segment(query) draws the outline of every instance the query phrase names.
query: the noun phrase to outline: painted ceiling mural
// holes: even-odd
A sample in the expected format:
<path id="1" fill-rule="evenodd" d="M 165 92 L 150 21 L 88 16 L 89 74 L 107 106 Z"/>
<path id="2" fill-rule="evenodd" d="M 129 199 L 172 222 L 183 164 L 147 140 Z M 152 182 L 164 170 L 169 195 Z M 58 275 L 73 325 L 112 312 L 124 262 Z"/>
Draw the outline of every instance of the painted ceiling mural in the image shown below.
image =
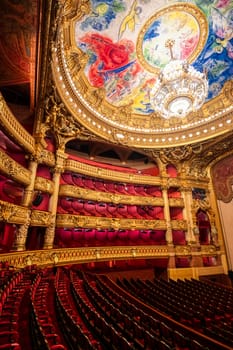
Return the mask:
<path id="1" fill-rule="evenodd" d="M 91 0 L 91 12 L 80 20 L 75 22 L 75 42 L 78 48 L 88 54 L 88 62 L 85 67 L 85 74 L 89 82 L 93 87 L 105 89 L 107 101 L 117 107 L 131 104 L 135 113 L 147 115 L 153 113 L 153 108 L 150 102 L 150 92 L 158 76 L 159 72 L 172 58 L 186 60 L 201 72 L 205 71 L 209 81 L 209 89 L 208 100 L 218 95 L 226 81 L 232 79 L 233 73 L 233 0 L 199 0 L 180 2 L 171 1 L 133 0 L 111 0 L 105 1 Z M 166 40 L 174 40 L 174 45 L 171 51 L 166 46 Z M 185 10 L 180 4 L 186 3 Z"/>

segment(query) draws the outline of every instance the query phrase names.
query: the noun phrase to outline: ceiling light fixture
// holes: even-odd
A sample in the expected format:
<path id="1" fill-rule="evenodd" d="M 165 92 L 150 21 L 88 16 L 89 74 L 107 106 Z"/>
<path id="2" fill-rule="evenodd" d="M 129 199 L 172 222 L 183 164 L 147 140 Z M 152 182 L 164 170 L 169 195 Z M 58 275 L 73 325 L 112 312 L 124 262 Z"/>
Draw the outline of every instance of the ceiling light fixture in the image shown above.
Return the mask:
<path id="1" fill-rule="evenodd" d="M 172 49 L 175 42 L 169 39 L 164 46 L 170 50 L 171 60 L 161 71 L 155 84 L 151 91 L 151 102 L 155 111 L 165 118 L 168 119 L 172 117 L 178 117 L 182 118 L 188 115 L 190 112 L 199 110 L 204 103 L 208 92 L 208 84 L 206 74 L 200 72 L 189 65 L 187 61 L 174 59 Z"/>

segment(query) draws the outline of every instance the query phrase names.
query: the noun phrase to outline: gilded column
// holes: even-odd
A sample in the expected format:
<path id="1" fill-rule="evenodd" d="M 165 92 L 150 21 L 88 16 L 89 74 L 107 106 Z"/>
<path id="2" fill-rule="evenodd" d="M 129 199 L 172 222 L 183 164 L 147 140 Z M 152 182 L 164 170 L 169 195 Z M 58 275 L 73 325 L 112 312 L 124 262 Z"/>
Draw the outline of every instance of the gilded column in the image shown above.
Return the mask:
<path id="1" fill-rule="evenodd" d="M 36 160 L 31 160 L 30 164 L 29 165 L 29 169 L 31 172 L 31 179 L 30 184 L 26 187 L 23 198 L 22 199 L 21 205 L 24 206 L 28 207 L 31 205 L 33 197 L 35 182 L 36 175 L 38 163 Z"/>
<path id="2" fill-rule="evenodd" d="M 36 147 L 35 153 L 31 156 L 31 160 L 29 165 L 29 169 L 31 173 L 30 182 L 30 184 L 26 187 L 23 198 L 22 197 L 21 205 L 25 207 L 28 207 L 29 210 L 27 219 L 25 223 L 19 226 L 16 232 L 15 240 L 13 246 L 15 250 L 20 251 L 25 250 L 26 248 L 26 242 L 28 233 L 28 229 L 30 225 L 30 221 L 31 213 L 30 207 L 32 202 L 34 190 L 36 174 L 37 170 L 38 162 L 43 147 L 41 144 L 37 144 Z"/>
<path id="3" fill-rule="evenodd" d="M 171 225 L 170 212 L 168 196 L 167 190 L 167 186 L 162 186 L 162 190 L 164 203 L 164 212 L 166 223 L 167 228 L 166 235 L 166 239 L 167 243 L 172 245 L 173 243 L 172 230 Z"/>
<path id="4" fill-rule="evenodd" d="M 30 217 L 31 213 L 29 210 L 28 213 L 27 218 L 25 223 L 19 226 L 16 230 L 15 241 L 14 239 L 13 249 L 18 250 L 16 251 L 21 251 L 25 250 L 25 246 L 28 232 L 28 229 L 30 225 Z"/>
<path id="5" fill-rule="evenodd" d="M 182 196 L 184 201 L 184 207 L 183 214 L 184 218 L 187 222 L 188 229 L 186 233 L 186 242 L 189 244 L 196 243 L 196 238 L 194 234 L 194 228 L 195 224 L 193 223 L 192 210 L 192 189 L 188 187 L 184 188 L 183 186 L 181 189 Z"/>
<path id="6" fill-rule="evenodd" d="M 49 210 L 51 214 L 50 219 L 50 223 L 46 230 L 44 242 L 44 249 L 52 249 L 54 240 L 56 223 L 56 216 L 58 199 L 60 180 L 60 176 L 61 174 L 64 170 L 64 164 L 67 157 L 67 155 L 62 151 L 58 149 L 56 153 L 56 165 L 54 169 L 53 179 L 54 187 L 54 191 L 50 199 L 49 206 Z"/>

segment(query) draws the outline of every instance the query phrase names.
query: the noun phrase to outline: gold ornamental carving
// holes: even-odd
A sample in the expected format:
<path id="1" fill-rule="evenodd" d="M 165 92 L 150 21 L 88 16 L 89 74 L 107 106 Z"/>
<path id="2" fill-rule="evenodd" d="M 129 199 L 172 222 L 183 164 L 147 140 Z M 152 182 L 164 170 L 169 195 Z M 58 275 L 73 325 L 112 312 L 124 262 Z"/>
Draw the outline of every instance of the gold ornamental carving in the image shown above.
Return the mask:
<path id="1" fill-rule="evenodd" d="M 31 226 L 43 226 L 47 227 L 50 223 L 51 217 L 51 213 L 49 212 L 36 210 L 32 210 L 31 213 Z"/>
<path id="2" fill-rule="evenodd" d="M 31 173 L 30 171 L 19 164 L 1 150 L 0 151 L 0 170 L 5 174 L 25 185 L 29 185 L 30 183 L 30 179 Z"/>
<path id="3" fill-rule="evenodd" d="M 155 177 L 138 174 L 126 173 L 121 172 L 102 168 L 98 168 L 98 167 L 72 160 L 73 159 L 67 159 L 65 165 L 65 170 L 95 177 L 102 179 L 121 182 L 125 183 L 129 183 L 153 185 L 161 185 L 161 177 Z"/>
<path id="4" fill-rule="evenodd" d="M 142 229 L 166 229 L 166 220 L 151 220 L 129 219 L 108 218 L 102 217 L 80 216 L 76 215 L 64 214 L 57 214 L 56 227 L 75 227 L 98 228 L 112 228 L 119 229 L 117 228 L 127 229 L 135 229 L 133 228 Z"/>
<path id="5" fill-rule="evenodd" d="M 171 228 L 174 230 L 187 230 L 187 224 L 186 220 L 171 220 Z"/>
<path id="6" fill-rule="evenodd" d="M 185 245 L 183 246 L 176 246 L 175 248 L 175 252 L 176 256 L 188 256 L 186 255 L 190 256 L 192 255 L 191 246 L 187 246 Z"/>
<path id="7" fill-rule="evenodd" d="M 87 1 L 76 2 L 66 2 L 60 12 L 60 19 L 56 31 L 57 35 L 52 56 L 52 69 L 55 82 L 59 89 L 59 93 L 71 115 L 86 129 L 108 141 L 133 147 L 146 149 L 152 147 L 158 149 L 175 145 L 179 147 L 187 144 L 196 143 L 208 138 L 212 138 L 223 133 L 223 129 L 217 126 L 220 122 L 224 124 L 224 132 L 230 131 L 231 126 L 226 123 L 229 118 L 232 104 L 232 82 L 226 82 L 220 94 L 210 101 L 205 103 L 198 113 L 190 113 L 187 117 L 166 119 L 159 116 L 154 113 L 144 115 L 132 108 L 132 98 L 128 97 L 128 103 L 124 105 L 115 105 L 107 101 L 104 89 L 93 88 L 85 73 L 86 64 L 88 60 L 87 53 L 78 47 L 75 36 L 75 24 L 91 11 L 91 3 Z M 200 31 L 200 39 L 196 49 L 188 59 L 192 62 L 198 55 L 202 49 L 208 34 L 208 24 L 204 16 L 197 6 L 187 3 L 173 4 L 162 10 L 155 6 L 154 13 L 152 11 L 150 21 L 154 21 L 163 13 L 179 9 L 190 14 L 198 23 Z M 134 54 L 150 73 L 150 67 L 144 62 L 141 47 L 140 35 L 144 36 L 146 27 L 142 26 Z M 183 156 L 178 154 L 178 158 L 187 159 L 191 157 L 191 148 L 185 147 Z M 152 71 L 155 76 L 158 74 L 153 67 Z"/>
<path id="8" fill-rule="evenodd" d="M 167 246 L 110 246 L 108 247 L 92 247 L 57 249 L 15 252 L 6 254 L 1 254 L 1 261 L 6 261 L 15 268 L 21 268 L 35 264 L 42 267 L 48 266 L 73 264 L 76 263 L 85 263 L 99 260 L 104 261 L 113 260 L 132 259 L 130 258 L 138 259 L 143 258 L 147 259 L 164 257 L 165 259 L 169 256 Z"/>
<path id="9" fill-rule="evenodd" d="M 102 202 L 118 204 L 118 203 L 127 204 L 144 205 L 159 206 L 163 206 L 164 202 L 163 198 L 157 197 L 135 196 L 115 194 L 86 189 L 79 187 L 71 185 L 60 185 L 59 196 L 63 196 L 76 198 L 80 198 Z M 182 203 L 182 198 L 177 203 L 179 202 L 179 206 L 183 206 Z"/>
<path id="10" fill-rule="evenodd" d="M 169 207 L 184 207 L 184 202 L 183 198 L 169 198 Z"/>
<path id="11" fill-rule="evenodd" d="M 40 191 L 47 193 L 52 194 L 54 190 L 54 183 L 52 181 L 42 177 L 37 176 L 35 180 L 35 190 Z"/>
<path id="12" fill-rule="evenodd" d="M 17 224 L 23 224 L 27 222 L 29 210 L 27 208 L 12 204 L 12 203 L 5 202 L 0 200 L 0 221 Z"/>
<path id="13" fill-rule="evenodd" d="M 2 126 L 13 138 L 18 143 L 26 150 L 30 153 L 34 152 L 35 145 L 35 141 L 34 139 L 17 120 L 9 108 L 1 93 L 0 94 L 0 123 Z"/>
<path id="14" fill-rule="evenodd" d="M 46 150 L 42 150 L 42 151 L 40 155 L 40 162 L 49 166 L 52 167 L 55 165 L 55 157 L 54 153 L 50 152 Z"/>
<path id="15" fill-rule="evenodd" d="M 207 256 L 205 255 L 210 255 L 210 256 L 218 253 L 217 252 L 216 246 L 212 245 L 202 245 L 201 247 L 201 251 L 202 255 Z"/>

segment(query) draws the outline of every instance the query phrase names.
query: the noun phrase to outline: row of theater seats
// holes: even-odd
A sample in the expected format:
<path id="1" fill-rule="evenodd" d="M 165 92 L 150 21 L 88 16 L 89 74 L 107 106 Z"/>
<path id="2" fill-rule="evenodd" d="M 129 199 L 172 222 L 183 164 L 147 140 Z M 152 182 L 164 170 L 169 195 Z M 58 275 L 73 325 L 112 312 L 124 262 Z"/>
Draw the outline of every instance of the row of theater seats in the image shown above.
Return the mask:
<path id="1" fill-rule="evenodd" d="M 24 269 L 15 273 L 1 291 L 7 290 L 7 295 L 3 301 L 0 324 L 0 349 L 31 350 L 44 350 L 48 349 L 57 350 L 75 349 L 86 350 L 119 350 L 139 349 L 150 350 L 210 350 L 231 349 L 232 347 L 226 346 L 223 341 L 216 342 L 206 335 L 196 332 L 158 311 L 141 302 L 125 291 L 128 286 L 124 285 L 124 290 L 107 277 L 103 275 L 97 275 L 86 273 L 71 267 L 47 269 L 41 269 L 34 267 L 30 269 Z M 25 304 L 25 296 L 28 300 L 28 308 L 22 308 Z M 231 302 L 231 295 L 227 296 L 228 303 Z M 218 323 L 215 323 L 211 329 L 213 331 Z M 26 342 L 24 338 L 28 335 L 30 339 Z M 150 284 L 146 290 L 150 293 Z M 22 332 L 29 329 L 28 334 Z"/>
<path id="2" fill-rule="evenodd" d="M 145 185 L 141 185 L 129 183 L 126 184 L 98 179 L 85 176 L 74 173 L 64 173 L 60 176 L 62 177 L 61 184 L 67 184 L 72 185 L 96 191 L 107 192 L 118 194 L 134 195 L 139 196 L 149 196 L 162 197 L 162 192 L 160 186 Z"/>
<path id="3" fill-rule="evenodd" d="M 175 349 L 184 350 L 193 349 L 197 350 L 204 349 L 213 349 L 213 347 L 206 347 L 199 342 L 193 339 L 194 333 L 189 338 L 182 333 L 182 325 L 179 331 L 173 329 L 174 325 L 168 323 L 166 319 L 160 320 L 151 315 L 150 312 L 155 315 L 154 310 L 145 309 L 143 304 L 137 306 L 134 301 L 129 299 L 129 295 L 122 295 L 118 288 L 116 290 L 106 282 L 103 276 L 88 277 L 88 275 L 84 275 L 79 273 L 79 277 L 72 275 L 73 288 L 78 306 L 81 303 L 79 295 L 86 293 L 86 297 L 95 307 L 96 311 L 92 317 L 88 316 L 90 323 L 94 322 L 96 328 L 97 324 L 97 330 L 106 341 L 107 349 L 114 340 L 112 327 L 128 341 L 121 345 L 123 349 L 157 349 L 162 350 Z M 83 304 L 83 310 L 84 314 L 89 314 L 89 309 L 88 311 Z"/>
<path id="4" fill-rule="evenodd" d="M 32 286 L 31 291 L 31 297 L 32 309 L 31 313 L 32 345 L 33 349 L 58 350 L 64 350 L 65 348 L 61 342 L 61 339 L 54 325 L 51 314 L 48 309 L 52 306 L 48 304 L 48 298 L 49 294 L 53 291 L 50 287 L 50 276 L 43 276 L 43 274 L 37 274 Z"/>
<path id="5" fill-rule="evenodd" d="M 157 280 L 151 281 L 131 278 L 127 279 L 118 280 L 119 285 L 127 290 L 138 298 L 185 325 L 194 329 L 224 344 L 233 348 L 233 289 L 218 288 L 214 285 L 208 283 L 195 280 L 177 281 L 169 280 L 171 281 Z"/>
<path id="6" fill-rule="evenodd" d="M 75 305 L 74 300 L 71 293 L 70 284 L 71 282 L 67 274 L 62 269 L 58 269 L 56 276 L 55 282 L 56 298 L 56 306 L 58 322 L 64 335 L 67 345 L 69 349 L 99 350 L 104 349 L 100 342 L 96 338 L 94 334 L 89 330 L 84 320 L 80 315 Z"/>
<path id="7" fill-rule="evenodd" d="M 118 245 L 127 245 L 134 244 L 141 245 L 145 244 L 158 245 L 166 245 L 165 230 L 155 230 L 151 229 L 143 230 L 131 229 L 133 230 L 121 229 L 117 230 L 113 229 L 96 229 L 92 228 L 88 229 L 84 228 L 56 228 L 55 242 L 56 246 L 61 247 L 97 246 Z"/>
<path id="8" fill-rule="evenodd" d="M 58 204 L 58 213 L 69 213 L 79 215 L 98 216 L 103 217 L 107 217 L 111 218 L 113 217 L 120 218 L 141 219 L 152 220 L 164 219 L 164 210 L 162 206 L 140 205 L 117 204 L 111 203 L 97 202 L 90 200 L 78 199 L 70 197 L 60 197 Z"/>
<path id="9" fill-rule="evenodd" d="M 1 285 L 0 294 L 0 349 L 10 349 L 19 350 L 21 349 L 20 342 L 20 338 L 22 335 L 22 325 L 20 322 L 21 306 L 22 300 L 26 292 L 30 288 L 31 282 L 31 275 L 26 268 L 25 270 L 21 271 L 17 271 L 11 270 L 10 274 L 5 273 L 9 278 Z"/>

